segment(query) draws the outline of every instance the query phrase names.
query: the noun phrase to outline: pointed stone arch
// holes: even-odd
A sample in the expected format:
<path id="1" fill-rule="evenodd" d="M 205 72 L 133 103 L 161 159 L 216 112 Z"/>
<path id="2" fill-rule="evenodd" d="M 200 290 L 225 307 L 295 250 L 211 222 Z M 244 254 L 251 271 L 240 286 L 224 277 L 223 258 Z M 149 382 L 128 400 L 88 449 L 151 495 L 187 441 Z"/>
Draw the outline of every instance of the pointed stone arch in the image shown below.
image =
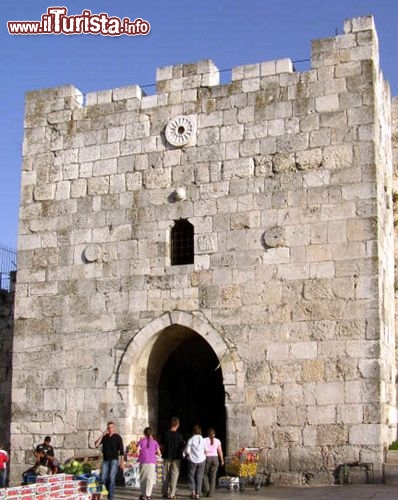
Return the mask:
<path id="1" fill-rule="evenodd" d="M 149 366 L 153 366 L 153 360 L 154 352 L 158 350 L 155 346 L 160 336 L 168 331 L 182 329 L 184 333 L 198 334 L 207 342 L 217 356 L 222 373 L 225 392 L 229 394 L 243 388 L 242 368 L 241 361 L 237 359 L 235 347 L 226 341 L 205 317 L 200 317 L 190 313 L 178 311 L 173 311 L 165 313 L 151 321 L 134 335 L 126 349 L 122 354 L 116 375 L 116 383 L 119 395 L 125 403 L 126 413 L 124 421 L 124 435 L 133 438 L 153 417 L 153 412 L 149 406 L 149 401 L 154 399 L 151 395 L 151 391 L 156 390 L 156 374 L 151 374 Z M 173 337 L 173 343 L 178 342 L 178 334 Z M 164 342 L 162 348 L 168 348 Z M 163 358 L 168 355 L 163 353 Z"/>

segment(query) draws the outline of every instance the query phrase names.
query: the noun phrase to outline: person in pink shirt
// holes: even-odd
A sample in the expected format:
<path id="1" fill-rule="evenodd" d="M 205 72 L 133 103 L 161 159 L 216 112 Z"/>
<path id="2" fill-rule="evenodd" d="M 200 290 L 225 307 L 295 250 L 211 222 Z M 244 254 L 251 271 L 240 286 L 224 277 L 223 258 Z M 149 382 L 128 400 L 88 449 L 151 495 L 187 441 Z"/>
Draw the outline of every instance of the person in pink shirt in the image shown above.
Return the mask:
<path id="1" fill-rule="evenodd" d="M 215 430 L 212 428 L 208 428 L 208 437 L 204 438 L 205 444 L 206 461 L 203 482 L 204 492 L 207 497 L 211 497 L 215 491 L 217 472 L 219 465 L 224 465 L 224 458 L 221 443 L 221 441 L 215 437 Z"/>
<path id="2" fill-rule="evenodd" d="M 144 429 L 144 437 L 139 440 L 138 445 L 138 462 L 140 465 L 140 487 L 141 491 L 140 500 L 151 500 L 152 491 L 156 481 L 156 468 L 157 456 L 161 456 L 160 448 L 158 442 L 154 439 L 152 430 L 149 426 Z"/>

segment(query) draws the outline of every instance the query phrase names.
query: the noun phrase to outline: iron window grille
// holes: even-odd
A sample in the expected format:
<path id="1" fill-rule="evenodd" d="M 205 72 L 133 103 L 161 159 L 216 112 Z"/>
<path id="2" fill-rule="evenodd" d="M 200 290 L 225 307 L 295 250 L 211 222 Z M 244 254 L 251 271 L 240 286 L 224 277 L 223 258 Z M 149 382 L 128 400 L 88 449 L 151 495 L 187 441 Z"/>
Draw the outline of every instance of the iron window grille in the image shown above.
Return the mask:
<path id="1" fill-rule="evenodd" d="M 188 220 L 184 219 L 176 220 L 171 232 L 171 265 L 179 265 L 194 264 L 194 227 Z"/>

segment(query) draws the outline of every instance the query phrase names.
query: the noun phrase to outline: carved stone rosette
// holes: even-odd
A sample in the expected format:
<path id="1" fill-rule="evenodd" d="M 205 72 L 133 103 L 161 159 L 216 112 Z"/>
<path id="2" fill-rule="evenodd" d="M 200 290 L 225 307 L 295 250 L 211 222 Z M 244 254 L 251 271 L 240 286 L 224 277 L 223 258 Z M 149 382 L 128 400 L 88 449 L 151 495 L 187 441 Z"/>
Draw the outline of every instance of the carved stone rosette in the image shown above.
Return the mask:
<path id="1" fill-rule="evenodd" d="M 166 126 L 165 133 L 166 140 L 172 145 L 176 147 L 181 147 L 191 143 L 194 138 L 196 134 L 196 121 L 195 117 L 191 116 L 178 116 L 169 120 Z"/>

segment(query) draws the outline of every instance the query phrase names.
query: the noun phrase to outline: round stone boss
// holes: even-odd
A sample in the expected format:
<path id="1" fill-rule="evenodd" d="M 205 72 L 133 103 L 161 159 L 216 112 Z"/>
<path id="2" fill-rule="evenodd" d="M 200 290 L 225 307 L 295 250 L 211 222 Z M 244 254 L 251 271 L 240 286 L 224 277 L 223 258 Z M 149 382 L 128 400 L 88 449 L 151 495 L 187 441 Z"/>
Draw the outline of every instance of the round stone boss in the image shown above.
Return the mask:
<path id="1" fill-rule="evenodd" d="M 169 120 L 166 126 L 165 133 L 166 140 L 172 145 L 176 147 L 181 147 L 187 145 L 190 140 L 195 136 L 196 130 L 196 121 L 194 117 L 190 116 L 178 116 Z"/>
<path id="2" fill-rule="evenodd" d="M 88 244 L 85 249 L 84 252 L 84 256 L 87 262 L 94 262 L 98 260 L 100 258 L 101 254 L 101 249 L 99 245 L 95 244 Z"/>

